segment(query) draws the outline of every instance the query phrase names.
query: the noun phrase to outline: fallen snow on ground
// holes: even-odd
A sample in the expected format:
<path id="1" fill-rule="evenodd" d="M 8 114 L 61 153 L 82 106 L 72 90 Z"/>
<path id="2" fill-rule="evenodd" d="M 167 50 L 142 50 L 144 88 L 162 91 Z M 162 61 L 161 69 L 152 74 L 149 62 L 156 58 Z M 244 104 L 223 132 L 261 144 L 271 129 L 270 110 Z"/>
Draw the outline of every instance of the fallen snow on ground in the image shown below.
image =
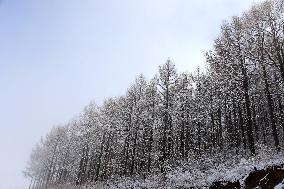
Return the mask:
<path id="1" fill-rule="evenodd" d="M 274 187 L 274 189 L 284 189 L 284 179 L 283 181 Z"/>
<path id="2" fill-rule="evenodd" d="M 169 171 L 165 174 L 157 174 L 149 176 L 145 179 L 133 178 L 126 178 L 113 180 L 105 182 L 101 182 L 91 187 L 92 189 L 101 188 L 113 188 L 126 189 L 130 188 L 137 189 L 148 188 L 146 189 L 157 188 L 191 188 L 189 187 L 208 188 L 214 181 L 228 181 L 232 182 L 236 181 L 240 181 L 241 185 L 243 185 L 245 180 L 249 173 L 256 169 L 258 170 L 265 169 L 270 166 L 276 165 L 280 165 L 284 164 L 284 152 L 275 153 L 275 151 L 267 149 L 263 149 L 261 153 L 254 157 L 247 158 L 240 156 L 231 156 L 231 158 L 227 158 L 227 161 L 220 163 L 220 159 L 216 160 L 211 159 L 207 158 L 201 158 L 198 160 L 192 160 L 176 168 Z"/>

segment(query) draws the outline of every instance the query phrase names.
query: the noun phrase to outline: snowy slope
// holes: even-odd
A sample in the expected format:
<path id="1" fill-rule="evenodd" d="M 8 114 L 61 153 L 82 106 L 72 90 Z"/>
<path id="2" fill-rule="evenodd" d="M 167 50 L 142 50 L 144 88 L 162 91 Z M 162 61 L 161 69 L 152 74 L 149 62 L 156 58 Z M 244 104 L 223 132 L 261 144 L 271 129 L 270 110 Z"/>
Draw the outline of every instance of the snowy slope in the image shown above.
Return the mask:
<path id="1" fill-rule="evenodd" d="M 101 188 L 118 188 L 122 189 L 135 188 L 139 189 L 146 188 L 188 188 L 190 187 L 207 188 L 212 185 L 213 182 L 218 181 L 228 181 L 232 182 L 236 181 L 240 181 L 242 186 L 248 174 L 256 169 L 259 170 L 265 169 L 271 166 L 279 166 L 284 164 L 284 153 L 282 152 L 276 153 L 272 151 L 266 149 L 260 154 L 254 157 L 249 158 L 239 157 L 233 157 L 222 163 L 218 165 L 212 160 L 193 161 L 185 166 L 178 167 L 170 171 L 166 174 L 157 174 L 150 176 L 145 179 L 133 178 L 128 178 L 118 179 L 106 182 L 98 183 L 92 187 L 92 189 Z"/>

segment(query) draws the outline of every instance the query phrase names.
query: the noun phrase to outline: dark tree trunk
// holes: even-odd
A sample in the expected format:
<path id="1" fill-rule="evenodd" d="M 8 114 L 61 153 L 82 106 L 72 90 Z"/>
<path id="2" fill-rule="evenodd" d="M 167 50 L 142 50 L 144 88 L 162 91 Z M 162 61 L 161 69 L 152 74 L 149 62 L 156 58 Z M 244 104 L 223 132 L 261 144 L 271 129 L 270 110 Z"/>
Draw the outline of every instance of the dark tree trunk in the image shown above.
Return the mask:
<path id="1" fill-rule="evenodd" d="M 245 99 L 246 113 L 246 119 L 247 135 L 249 148 L 252 155 L 255 155 L 255 147 L 253 133 L 251 110 L 251 104 L 249 96 L 249 82 L 247 74 L 247 72 L 246 68 L 244 64 L 245 61 L 243 59 L 241 66 L 243 78 L 243 86 Z"/>
<path id="2" fill-rule="evenodd" d="M 219 127 L 218 131 L 219 129 L 218 134 L 219 132 L 218 137 L 219 135 L 218 139 L 218 143 L 220 148 L 222 149 L 223 145 L 223 134 L 222 123 L 221 110 L 219 107 L 218 112 L 218 117 L 219 123 Z"/>
<path id="3" fill-rule="evenodd" d="M 212 147 L 215 148 L 216 142 L 215 131 L 214 116 L 213 111 L 210 115 L 211 119 L 211 128 L 212 132 L 211 135 Z"/>
<path id="4" fill-rule="evenodd" d="M 239 131 L 238 122 L 236 108 L 235 99 L 233 102 L 233 117 L 234 127 L 234 131 L 235 137 L 234 135 L 235 142 L 234 140 L 235 144 L 236 152 L 238 155 L 239 151 L 239 142 L 240 144 L 239 139 Z"/>
<path id="5" fill-rule="evenodd" d="M 267 99 L 269 111 L 270 120 L 272 129 L 273 137 L 274 137 L 275 147 L 278 148 L 279 146 L 279 141 L 276 125 L 275 119 L 273 111 L 274 107 L 273 109 L 273 103 L 272 98 L 270 93 L 268 81 L 267 74 L 265 67 L 266 66 L 262 66 L 263 73 L 265 85 L 265 91 Z"/>
<path id="6" fill-rule="evenodd" d="M 256 118 L 257 114 L 256 116 L 255 104 L 254 106 L 255 101 L 253 99 L 252 101 L 252 117 L 254 129 L 255 135 L 255 139 L 258 143 L 259 137 L 259 131 L 257 122 Z"/>

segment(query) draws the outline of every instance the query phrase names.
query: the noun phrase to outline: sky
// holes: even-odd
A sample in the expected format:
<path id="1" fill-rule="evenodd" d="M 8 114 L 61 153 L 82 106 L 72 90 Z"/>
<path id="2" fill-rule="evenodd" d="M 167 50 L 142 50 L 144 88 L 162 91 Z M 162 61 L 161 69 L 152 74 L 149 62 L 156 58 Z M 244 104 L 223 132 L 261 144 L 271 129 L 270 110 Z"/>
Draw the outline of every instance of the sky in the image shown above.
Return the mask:
<path id="1" fill-rule="evenodd" d="M 192 72 L 199 66 L 204 66 L 204 52 L 212 47 L 214 39 L 218 36 L 222 22 L 234 15 L 238 15 L 259 0 L 95 0 L 1 0 L 0 7 L 0 167 L 0 189 L 23 189 L 28 188 L 29 181 L 24 178 L 22 173 L 29 158 L 30 153 L 33 147 L 54 125 L 63 124 L 75 116 L 92 100 L 101 104 L 105 98 L 124 94 L 127 88 L 134 80 L 137 75 L 143 73 L 149 80 L 157 72 L 158 66 L 163 64 L 170 56 L 179 72 L 187 71 Z"/>

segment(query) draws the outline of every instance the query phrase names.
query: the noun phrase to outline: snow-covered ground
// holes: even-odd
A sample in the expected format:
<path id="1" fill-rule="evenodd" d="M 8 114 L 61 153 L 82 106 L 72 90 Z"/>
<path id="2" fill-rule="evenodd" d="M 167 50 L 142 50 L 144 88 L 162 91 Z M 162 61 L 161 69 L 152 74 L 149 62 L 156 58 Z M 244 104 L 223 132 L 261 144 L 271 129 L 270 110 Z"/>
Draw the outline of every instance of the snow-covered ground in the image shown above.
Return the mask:
<path id="1" fill-rule="evenodd" d="M 219 181 L 232 182 L 239 181 L 242 187 L 244 185 L 244 181 L 253 170 L 264 170 L 271 166 L 284 166 L 284 151 L 277 153 L 269 148 L 263 146 L 261 152 L 257 155 L 253 157 L 249 157 L 230 155 L 226 154 L 224 158 L 224 154 L 215 155 L 215 158 L 201 157 L 196 160 L 191 160 L 187 162 L 180 162 L 179 166 L 171 169 L 165 174 L 158 173 L 151 175 L 144 179 L 138 177 L 134 178 L 123 178 L 108 180 L 110 181 L 99 182 L 87 186 L 73 187 L 77 189 L 161 189 L 184 188 L 188 188 L 192 187 L 197 188 L 209 188 L 213 182 Z M 284 180 L 275 187 L 275 189 L 284 189 Z M 61 189 L 73 188 L 70 186 L 66 186 Z M 224 159 L 227 161 L 220 162 Z"/>
<path id="2" fill-rule="evenodd" d="M 260 170 L 265 169 L 270 166 L 280 165 L 284 164 L 284 155 L 283 151 L 278 153 L 273 150 L 271 150 L 267 149 L 263 149 L 261 153 L 254 157 L 247 158 L 239 156 L 229 158 L 225 161 L 221 163 L 216 163 L 221 161 L 220 160 L 206 159 L 194 160 L 188 163 L 186 163 L 170 171 L 165 174 L 157 174 L 149 176 L 145 179 L 133 178 L 126 178 L 113 180 L 106 182 L 97 183 L 97 184 L 91 187 L 85 187 L 93 189 L 102 188 L 112 188 L 127 189 L 131 188 L 140 189 L 145 188 L 149 189 L 160 188 L 160 189 L 165 188 L 171 189 L 172 188 L 188 188 L 192 187 L 199 188 L 209 188 L 213 182 L 218 181 L 228 181 L 230 182 L 239 181 L 241 185 L 244 185 L 244 182 L 250 172 L 254 171 L 255 169 Z M 280 184 L 276 186 L 278 189 L 284 186 Z"/>
<path id="3" fill-rule="evenodd" d="M 273 188 L 276 189 L 284 189 L 284 178 L 283 181 Z"/>

